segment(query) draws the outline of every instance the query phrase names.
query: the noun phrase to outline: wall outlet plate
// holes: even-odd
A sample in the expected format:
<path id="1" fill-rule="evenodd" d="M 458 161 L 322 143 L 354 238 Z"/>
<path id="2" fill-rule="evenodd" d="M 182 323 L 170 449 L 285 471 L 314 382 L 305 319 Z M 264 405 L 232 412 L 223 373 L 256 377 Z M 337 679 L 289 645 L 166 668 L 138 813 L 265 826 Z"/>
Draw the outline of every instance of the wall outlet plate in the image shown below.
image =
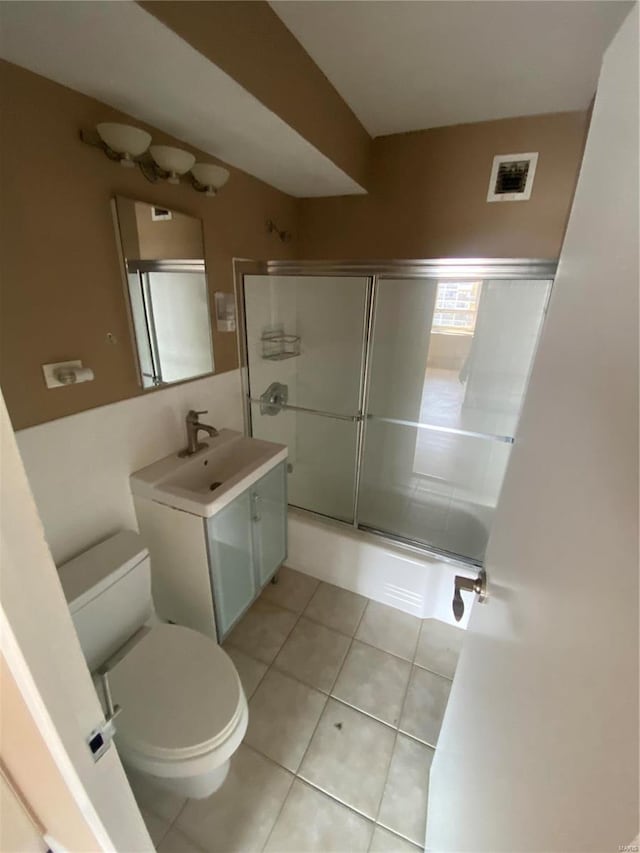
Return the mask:
<path id="1" fill-rule="evenodd" d="M 59 387 L 64 387 L 64 383 L 61 382 L 56 378 L 55 373 L 58 369 L 71 367 L 76 368 L 82 368 L 82 361 L 77 360 L 42 365 L 45 383 L 48 388 Z"/>

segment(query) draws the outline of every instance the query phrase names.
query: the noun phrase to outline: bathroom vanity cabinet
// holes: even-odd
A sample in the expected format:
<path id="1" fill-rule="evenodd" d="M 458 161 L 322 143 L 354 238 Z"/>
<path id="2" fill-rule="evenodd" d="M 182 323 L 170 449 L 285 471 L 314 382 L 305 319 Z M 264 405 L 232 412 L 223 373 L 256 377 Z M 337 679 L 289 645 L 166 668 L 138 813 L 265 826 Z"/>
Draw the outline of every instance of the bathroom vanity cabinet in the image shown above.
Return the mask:
<path id="1" fill-rule="evenodd" d="M 150 550 L 152 574 L 152 589 L 156 611 L 162 619 L 194 628 L 222 642 L 231 629 L 268 583 L 287 557 L 287 480 L 286 461 L 281 461 L 212 516 L 207 518 L 136 495 L 134 501 L 140 531 Z"/>

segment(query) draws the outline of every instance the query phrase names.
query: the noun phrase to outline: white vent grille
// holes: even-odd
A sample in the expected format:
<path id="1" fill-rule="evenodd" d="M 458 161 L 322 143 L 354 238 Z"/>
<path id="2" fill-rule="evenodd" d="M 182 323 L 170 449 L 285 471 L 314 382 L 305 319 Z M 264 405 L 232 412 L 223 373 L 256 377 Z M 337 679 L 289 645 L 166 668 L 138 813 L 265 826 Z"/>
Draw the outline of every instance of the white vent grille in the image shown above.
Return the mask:
<path id="1" fill-rule="evenodd" d="M 530 198 L 537 164 L 538 153 L 526 153 L 523 154 L 498 155 L 494 157 L 487 198 L 487 202 L 528 200 Z"/>

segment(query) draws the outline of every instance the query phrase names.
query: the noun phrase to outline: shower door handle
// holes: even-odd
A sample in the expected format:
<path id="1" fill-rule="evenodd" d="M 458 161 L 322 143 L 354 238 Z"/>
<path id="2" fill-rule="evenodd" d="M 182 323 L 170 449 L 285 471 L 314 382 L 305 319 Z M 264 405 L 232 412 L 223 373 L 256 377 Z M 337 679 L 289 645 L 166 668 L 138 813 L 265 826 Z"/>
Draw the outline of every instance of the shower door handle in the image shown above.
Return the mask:
<path id="1" fill-rule="evenodd" d="M 452 608 L 456 621 L 460 621 L 464 613 L 464 602 L 461 595 L 462 591 L 474 592 L 478 597 L 479 603 L 485 603 L 488 595 L 487 590 L 487 579 L 485 570 L 481 569 L 475 579 L 456 575 L 454 583 L 454 594 L 452 602 Z"/>

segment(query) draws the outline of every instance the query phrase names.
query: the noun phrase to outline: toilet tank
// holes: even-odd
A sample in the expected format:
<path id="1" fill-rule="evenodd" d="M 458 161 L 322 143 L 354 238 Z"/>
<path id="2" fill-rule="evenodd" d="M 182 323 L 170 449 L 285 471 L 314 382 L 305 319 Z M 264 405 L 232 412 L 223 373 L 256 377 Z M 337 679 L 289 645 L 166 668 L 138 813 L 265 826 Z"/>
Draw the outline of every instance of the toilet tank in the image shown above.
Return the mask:
<path id="1" fill-rule="evenodd" d="M 120 532 L 59 567 L 59 575 L 85 657 L 92 672 L 113 654 L 146 622 L 153 612 L 149 552 L 140 536 L 132 531 Z"/>

